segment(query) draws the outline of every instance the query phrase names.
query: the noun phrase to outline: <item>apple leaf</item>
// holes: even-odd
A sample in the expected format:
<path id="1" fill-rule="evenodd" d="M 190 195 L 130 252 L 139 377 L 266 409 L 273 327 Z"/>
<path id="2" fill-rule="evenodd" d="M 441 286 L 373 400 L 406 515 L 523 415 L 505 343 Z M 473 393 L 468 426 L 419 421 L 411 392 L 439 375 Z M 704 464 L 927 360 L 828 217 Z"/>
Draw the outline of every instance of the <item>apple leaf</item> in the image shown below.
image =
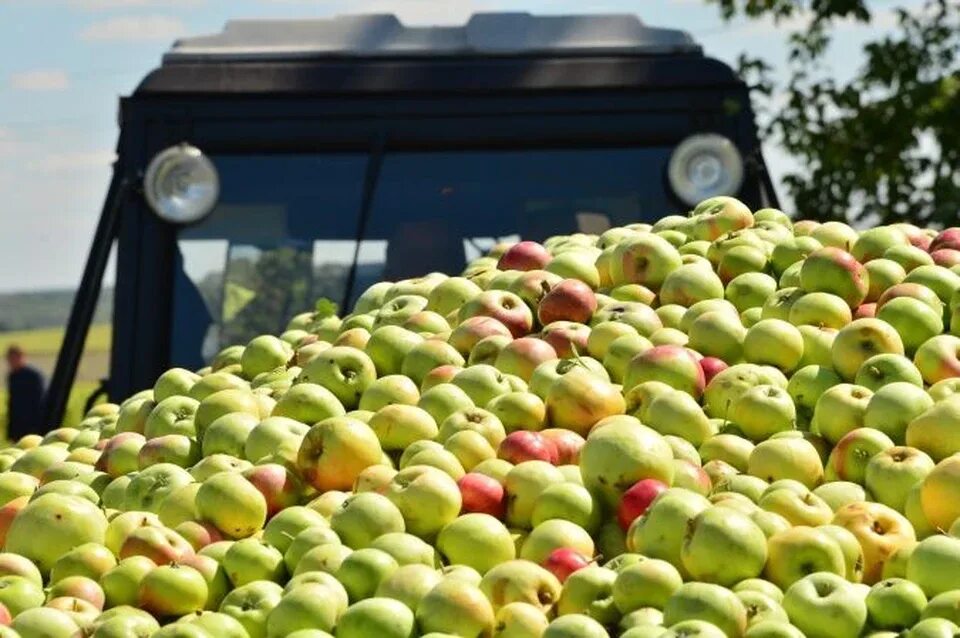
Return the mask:
<path id="1" fill-rule="evenodd" d="M 324 297 L 317 300 L 316 302 L 314 311 L 315 319 L 322 319 L 336 315 L 339 309 L 338 304 L 327 298 Z"/>

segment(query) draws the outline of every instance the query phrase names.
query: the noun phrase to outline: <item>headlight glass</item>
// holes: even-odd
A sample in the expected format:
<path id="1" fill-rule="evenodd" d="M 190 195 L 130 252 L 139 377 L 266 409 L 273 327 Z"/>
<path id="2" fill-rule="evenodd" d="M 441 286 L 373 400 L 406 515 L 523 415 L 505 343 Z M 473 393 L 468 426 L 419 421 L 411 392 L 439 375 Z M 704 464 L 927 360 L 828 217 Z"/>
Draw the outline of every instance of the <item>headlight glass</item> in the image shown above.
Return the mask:
<path id="1" fill-rule="evenodd" d="M 217 203 L 220 191 L 220 185 L 218 173 L 212 161 L 197 148 L 187 144 L 180 144 L 163 151 L 153 158 L 148 166 L 144 180 L 145 196 L 150 206 L 161 219 L 173 224 L 189 224 L 200 220 L 210 213 Z"/>
<path id="2" fill-rule="evenodd" d="M 721 195 L 735 195 L 739 190 L 743 180 L 744 172 L 743 160 L 734 143 L 726 137 L 716 134 L 698 134 L 687 138 L 680 143 L 673 152 L 668 169 L 668 176 L 671 187 L 679 198 L 686 204 L 693 206 L 710 197 Z"/>

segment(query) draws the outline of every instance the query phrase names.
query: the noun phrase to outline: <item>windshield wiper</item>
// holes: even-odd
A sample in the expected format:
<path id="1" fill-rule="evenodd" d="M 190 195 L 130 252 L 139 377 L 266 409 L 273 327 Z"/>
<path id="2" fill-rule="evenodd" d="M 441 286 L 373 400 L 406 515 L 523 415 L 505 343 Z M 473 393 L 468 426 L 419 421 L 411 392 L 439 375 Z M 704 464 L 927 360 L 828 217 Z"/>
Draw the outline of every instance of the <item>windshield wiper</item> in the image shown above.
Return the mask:
<path id="1" fill-rule="evenodd" d="M 366 234 L 367 227 L 382 164 L 386 141 L 384 132 L 380 132 L 373 140 L 370 157 L 365 171 L 364 184 L 355 240 L 353 260 L 348 275 L 341 307 L 343 313 L 348 312 L 350 300 L 353 296 L 353 289 L 356 279 L 361 243 Z"/>

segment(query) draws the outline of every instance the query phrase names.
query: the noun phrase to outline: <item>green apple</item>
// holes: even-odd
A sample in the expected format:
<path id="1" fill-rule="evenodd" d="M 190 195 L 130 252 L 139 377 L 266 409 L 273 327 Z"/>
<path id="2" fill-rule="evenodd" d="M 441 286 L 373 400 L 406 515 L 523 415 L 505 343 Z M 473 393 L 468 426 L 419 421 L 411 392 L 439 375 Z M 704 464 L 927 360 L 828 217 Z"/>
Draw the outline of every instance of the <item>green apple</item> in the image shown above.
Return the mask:
<path id="1" fill-rule="evenodd" d="M 886 302 L 878 312 L 876 317 L 891 325 L 901 336 L 906 354 L 913 355 L 921 345 L 929 339 L 943 332 L 944 325 L 942 314 L 919 299 L 908 297 L 897 297 Z"/>
<path id="2" fill-rule="evenodd" d="M 496 397 L 486 404 L 485 408 L 497 417 L 502 423 L 507 434 L 518 430 L 537 431 L 542 430 L 546 424 L 546 407 L 542 399 L 530 392 L 518 392 L 514 391 Z"/>
<path id="3" fill-rule="evenodd" d="M 346 556 L 334 574 L 342 584 L 352 602 L 370 598 L 375 592 L 382 581 L 400 567 L 394 558 L 382 550 L 367 547 L 355 551 Z"/>
<path id="4" fill-rule="evenodd" d="M 624 491 L 643 478 L 654 478 L 670 485 L 673 476 L 672 452 L 668 443 L 655 431 L 625 417 L 619 419 L 596 429 L 590 434 L 580 453 L 580 465 L 585 487 L 596 491 L 610 507 L 616 507 Z"/>
<path id="5" fill-rule="evenodd" d="M 200 376 L 188 370 L 181 368 L 171 368 L 159 376 L 153 387 L 153 400 L 158 402 L 170 397 L 179 395 L 186 396 L 194 384 L 200 380 Z"/>
<path id="6" fill-rule="evenodd" d="M 297 380 L 298 383 L 307 383 L 316 384 L 329 390 L 345 409 L 353 409 L 358 406 L 363 392 L 377 379 L 377 370 L 371 358 L 361 350 L 346 346 L 335 346 L 323 351 L 321 355 L 306 364 Z"/>
<path id="7" fill-rule="evenodd" d="M 681 553 L 681 559 L 687 572 L 697 580 L 730 586 L 742 580 L 759 576 L 767 559 L 767 539 L 759 527 L 747 516 L 731 509 L 715 507 L 703 511 L 692 520 L 685 533 Z"/>
<path id="8" fill-rule="evenodd" d="M 149 439 L 168 434 L 182 434 L 190 436 L 197 434 L 195 422 L 195 415 L 201 403 L 187 396 L 175 395 L 157 403 L 151 411 L 144 424 L 144 435 Z M 250 397 L 249 405 L 252 405 L 252 397 Z"/>
<path id="9" fill-rule="evenodd" d="M 624 567 L 618 571 L 613 586 L 614 601 L 621 613 L 625 614 L 643 608 L 663 609 L 669 598 L 683 583 L 682 576 L 674 566 L 664 560 L 641 557 L 638 562 Z"/>
<path id="10" fill-rule="evenodd" d="M 683 489 L 671 488 L 657 497 L 644 514 L 633 522 L 627 533 L 627 545 L 630 550 L 652 558 L 663 559 L 681 570 L 682 564 L 681 553 L 685 531 L 696 516 L 710 507 L 710 502 L 701 495 Z"/>
<path id="11" fill-rule="evenodd" d="M 957 435 L 957 430 L 953 425 L 960 414 L 960 397 L 954 396 L 945 399 L 934 405 L 914 418 L 907 426 L 905 438 L 907 445 L 920 449 L 930 455 L 935 461 L 940 462 L 960 451 L 960 439 Z"/>
<path id="12" fill-rule="evenodd" d="M 731 433 L 721 433 L 710 437 L 703 442 L 698 451 L 705 465 L 714 462 L 724 462 L 734 469 L 734 473 L 747 470 L 749 458 L 755 447 L 748 439 Z"/>
<path id="13" fill-rule="evenodd" d="M 921 620 L 911 628 L 905 631 L 904 635 L 909 638 L 946 638 L 955 634 L 958 630 L 958 626 L 949 620 L 942 618 L 929 618 Z"/>
<path id="14" fill-rule="evenodd" d="M 747 610 L 736 594 L 718 585 L 706 583 L 689 582 L 682 585 L 668 600 L 664 608 L 664 625 L 672 626 L 685 621 L 698 620 L 711 623 L 720 629 L 729 637 L 742 636 L 747 626 Z"/>
<path id="15" fill-rule="evenodd" d="M 636 283 L 655 290 L 660 288 L 669 274 L 681 267 L 681 257 L 676 248 L 663 238 L 650 234 L 644 234 L 631 237 L 617 244 L 610 270 L 611 281 L 616 285 Z"/>
<path id="16" fill-rule="evenodd" d="M 837 442 L 828 459 L 826 476 L 830 480 L 849 481 L 861 485 L 865 484 L 867 466 L 871 458 L 882 451 L 894 448 L 893 441 L 880 431 L 862 427 L 853 430 L 846 434 Z"/>
<path id="17" fill-rule="evenodd" d="M 222 416 L 229 413 L 244 412 L 261 418 L 267 416 L 270 412 L 264 413 L 264 406 L 255 394 L 247 389 L 228 389 L 213 393 L 201 400 L 193 417 L 193 422 L 198 438 L 202 438 L 208 426 Z M 145 436 L 151 438 L 148 420 Z M 164 432 L 168 433 L 183 433 L 189 435 L 193 432 Z"/>
<path id="18" fill-rule="evenodd" d="M 383 495 L 373 492 L 350 495 L 332 516 L 330 523 L 331 527 L 346 545 L 356 550 L 370 546 L 374 539 L 386 533 L 406 531 L 402 513 L 390 499 Z"/>
<path id="19" fill-rule="evenodd" d="M 346 417 L 332 417 L 317 423 L 306 433 L 297 455 L 297 467 L 306 482 L 319 491 L 344 490 L 351 487 L 362 470 L 381 461 L 382 449 L 375 433 L 366 423 Z"/>
<path id="20" fill-rule="evenodd" d="M 0 576 L 0 604 L 3 604 L 11 616 L 15 617 L 29 609 L 43 605 L 45 598 L 44 592 L 40 584 L 33 582 L 26 577 L 14 575 Z"/>
<path id="21" fill-rule="evenodd" d="M 725 296 L 741 313 L 752 308 L 760 308 L 765 302 L 777 289 L 777 281 L 763 272 L 748 272 L 736 276 L 727 283 Z"/>
<path id="22" fill-rule="evenodd" d="M 892 578 L 881 581 L 873 586 L 866 599 L 869 623 L 878 629 L 887 630 L 901 631 L 911 628 L 917 623 L 927 603 L 927 598 L 922 589 L 916 584 L 901 578 Z"/>
<path id="23" fill-rule="evenodd" d="M 871 458 L 866 467 L 864 484 L 876 500 L 903 513 L 905 507 L 907 496 L 913 486 L 920 482 L 933 470 L 935 463 L 927 454 L 914 448 L 906 447 L 892 447 L 877 454 Z"/>
<path id="24" fill-rule="evenodd" d="M 520 558 L 542 565 L 554 550 L 563 548 L 573 550 L 586 557 L 592 557 L 595 553 L 594 543 L 589 533 L 577 524 L 563 519 L 549 519 L 535 526 L 523 542 L 520 554 Z"/>
<path id="25" fill-rule="evenodd" d="M 540 495 L 551 485 L 564 482 L 563 474 L 554 466 L 544 461 L 534 460 L 520 463 L 514 466 L 507 474 L 504 480 L 504 485 L 508 499 L 506 522 L 513 527 L 530 529 L 534 506 Z"/>
<path id="26" fill-rule="evenodd" d="M 863 418 L 863 426 L 884 432 L 896 445 L 904 445 L 907 427 L 910 422 L 933 406 L 934 401 L 928 393 L 914 384 L 906 382 L 894 382 L 879 388 L 869 400 Z"/>
<path id="27" fill-rule="evenodd" d="M 794 525 L 821 525 L 829 522 L 833 513 L 829 505 L 811 492 L 799 493 L 787 488 L 777 488 L 769 491 L 762 496 L 758 504 L 763 509 L 781 515 Z"/>
<path id="28" fill-rule="evenodd" d="M 685 392 L 671 391 L 655 397 L 645 406 L 642 422 L 663 435 L 675 435 L 695 446 L 701 445 L 704 440 L 717 433 L 715 425 L 709 420 L 695 399 Z"/>
<path id="29" fill-rule="evenodd" d="M 415 441 L 423 439 L 434 439 L 438 433 L 438 427 L 436 421 L 427 411 L 414 405 L 392 404 L 380 408 L 371 418 L 368 424 L 377 436 L 383 449 L 387 451 L 401 451 Z"/>
<path id="30" fill-rule="evenodd" d="M 456 518 L 461 509 L 461 495 L 456 483 L 448 474 L 434 467 L 418 465 L 410 465 L 401 470 L 391 481 L 384 490 L 385 497 L 395 505 L 406 524 L 406 530 L 415 535 L 425 539 L 433 538 L 445 526 Z"/>
<path id="31" fill-rule="evenodd" d="M 909 558 L 907 568 L 906 578 L 921 587 L 927 596 L 933 597 L 946 592 L 958 589 L 958 574 L 957 567 L 960 563 L 960 539 L 941 535 L 935 535 L 921 541 L 913 550 Z"/>
<path id="32" fill-rule="evenodd" d="M 484 574 L 497 565 L 513 559 L 516 554 L 516 548 L 506 527 L 497 519 L 487 514 L 475 513 L 468 513 L 457 518 L 446 525 L 437 537 L 436 545 L 439 552 L 452 564 L 460 564 L 469 566 Z"/>
<path id="33" fill-rule="evenodd" d="M 333 631 L 338 618 L 347 610 L 346 596 L 341 587 L 337 590 L 332 585 L 316 583 L 305 583 L 286 593 L 269 590 L 258 592 L 244 591 L 244 595 L 234 602 L 231 597 L 244 588 L 233 591 L 223 603 L 231 602 L 229 611 L 220 609 L 228 613 L 246 602 L 249 608 L 240 607 L 235 616 L 244 625 L 251 637 L 279 638 L 293 635 L 304 629 L 318 629 L 322 631 Z M 252 583 L 249 588 L 261 583 Z"/>
<path id="34" fill-rule="evenodd" d="M 790 395 L 786 390 L 770 385 L 758 385 L 742 394 L 731 406 L 729 417 L 746 436 L 754 441 L 763 441 L 778 432 L 792 430 L 796 428 L 796 409 Z"/>
<path id="35" fill-rule="evenodd" d="M 478 587 L 454 580 L 445 579 L 439 583 L 423 597 L 416 611 L 417 623 L 422 633 L 437 632 L 441 634 L 455 632 L 455 635 L 491 635 L 495 624 L 495 612 L 490 602 Z"/>
<path id="36" fill-rule="evenodd" d="M 201 518 L 214 524 L 227 538 L 238 539 L 249 537 L 261 529 L 266 521 L 267 507 L 265 498 L 252 484 L 239 474 L 228 472 L 213 475 L 203 482 L 196 495 L 196 506 Z"/>
<path id="37" fill-rule="evenodd" d="M 17 636 L 40 636 L 54 638 L 68 638 L 78 635 L 80 628 L 75 619 L 68 613 L 60 610 L 47 607 L 38 607 L 26 610 L 16 616 L 10 626 Z"/>
<path id="38" fill-rule="evenodd" d="M 553 574 L 537 564 L 524 560 L 509 560 L 493 567 L 485 573 L 479 584 L 480 589 L 491 603 L 495 612 L 510 603 L 524 602 L 535 606 L 545 614 L 549 614 L 560 597 L 561 585 Z"/>
<path id="39" fill-rule="evenodd" d="M 819 453 L 812 443 L 803 438 L 790 437 L 788 438 L 771 438 L 758 444 L 750 454 L 747 470 L 749 474 L 771 482 L 782 479 L 791 479 L 799 481 L 809 488 L 817 487 L 823 478 L 823 466 Z"/>
<path id="40" fill-rule="evenodd" d="M 873 356 L 863 362 L 854 379 L 855 384 L 866 387 L 874 392 L 885 385 L 897 382 L 908 382 L 922 389 L 923 381 L 921 374 L 907 357 L 898 354 L 886 353 Z"/>
<path id="41" fill-rule="evenodd" d="M 178 622 L 188 623 L 201 628 L 213 635 L 225 638 L 242 638 L 249 635 L 243 625 L 237 620 L 231 616 L 217 612 L 211 611 L 201 611 L 183 617 Z"/>
<path id="42" fill-rule="evenodd" d="M 828 245 L 809 254 L 803 262 L 800 274 L 801 287 L 808 292 L 825 292 L 835 294 L 841 298 L 852 308 L 857 307 L 865 299 L 869 289 L 869 274 L 862 264 L 844 250 Z"/>
<path id="43" fill-rule="evenodd" d="M 123 605 L 137 605 L 139 585 L 145 576 L 157 566 L 154 562 L 143 556 L 132 556 L 122 560 L 114 567 L 106 572 L 100 577 L 99 582 L 104 592 L 107 606 L 112 607 Z"/>
<path id="44" fill-rule="evenodd" d="M 257 424 L 250 432 L 244 444 L 243 457 L 252 463 L 268 457 L 282 458 L 290 462 L 294 462 L 301 443 L 310 427 L 304 423 L 295 419 L 282 416 L 270 416 Z M 304 386 L 295 386 L 299 388 Z"/>
<path id="45" fill-rule="evenodd" d="M 778 319 L 764 319 L 748 328 L 744 341 L 744 358 L 749 362 L 757 364 L 774 366 L 785 372 L 793 371 L 800 363 L 804 350 L 804 344 L 802 335 L 796 327 L 786 321 Z"/>
<path id="46" fill-rule="evenodd" d="M 847 504 L 867 500 L 867 495 L 862 485 L 848 481 L 837 480 L 822 484 L 813 490 L 813 494 L 821 498 L 834 511 Z"/>
<path id="47" fill-rule="evenodd" d="M 742 324 L 738 315 L 720 311 L 712 311 L 699 316 L 691 325 L 689 329 L 689 346 L 704 355 L 718 358 L 724 361 L 738 361 L 742 355 L 747 330 Z"/>
<path id="48" fill-rule="evenodd" d="M 603 624 L 608 625 L 618 622 L 622 613 L 614 602 L 613 589 L 618 572 L 602 567 L 591 565 L 573 572 L 565 581 L 557 604 L 557 613 L 562 616 L 570 614 L 584 614 Z"/>
<path id="49" fill-rule="evenodd" d="M 247 538 L 234 542 L 226 553 L 222 562 L 223 567 L 233 587 L 239 587 L 258 580 L 263 580 L 279 582 L 287 575 L 282 553 L 278 549 L 259 539 Z"/>
<path id="50" fill-rule="evenodd" d="M 399 601 L 415 611 L 420 602 L 432 588 L 442 580 L 440 573 L 435 569 L 422 564 L 415 563 L 401 566 L 395 571 L 382 580 L 376 591 L 376 596 L 394 599 Z"/>
<path id="51" fill-rule="evenodd" d="M 244 377 L 248 379 L 252 379 L 262 373 L 269 372 L 287 364 L 293 356 L 293 349 L 289 344 L 278 338 L 270 335 L 263 335 L 254 338 L 246 345 L 240 358 L 240 363 Z"/>
<path id="52" fill-rule="evenodd" d="M 333 392 L 319 384 L 304 382 L 298 382 L 280 398 L 272 412 L 270 417 L 285 417 L 306 424 L 312 424 L 331 417 L 342 416 L 345 412 L 344 406 Z"/>
<path id="53" fill-rule="evenodd" d="M 398 374 L 394 374 L 378 378 L 366 388 L 359 402 L 359 409 L 375 412 L 386 406 L 395 404 L 410 405 L 416 405 L 420 398 L 420 392 L 416 385 L 408 378 Z"/>
<path id="54" fill-rule="evenodd" d="M 415 625 L 414 612 L 401 602 L 386 598 L 375 597 L 360 601 L 349 607 L 341 616 L 337 622 L 336 629 L 337 636 L 343 638 L 363 638 L 367 636 L 382 636 L 386 638 L 407 638 L 415 634 Z"/>
<path id="55" fill-rule="evenodd" d="M 503 606 L 496 614 L 496 620 L 495 635 L 501 638 L 540 638 L 549 625 L 548 617 L 538 608 L 527 603 L 517 602 Z"/>
<path id="56" fill-rule="evenodd" d="M 565 482 L 559 484 L 551 485 L 538 495 L 534 503 L 531 515 L 531 523 L 534 528 L 551 519 L 560 519 L 574 523 L 594 535 L 599 530 L 602 519 L 601 504 L 584 486 L 573 483 Z"/>
<path id="57" fill-rule="evenodd" d="M 423 338 L 415 333 L 397 325 L 386 325 L 373 330 L 364 348 L 365 353 L 374 364 L 378 374 L 382 376 L 395 375 L 400 372 L 404 358 L 414 347 L 423 342 Z"/>
<path id="58" fill-rule="evenodd" d="M 845 581 L 841 576 L 825 572 L 809 574 L 797 581 L 785 592 L 783 606 L 793 624 L 809 638 L 857 638 L 867 623 L 867 609 L 865 601 L 856 592 L 853 585 Z"/>
<path id="59" fill-rule="evenodd" d="M 21 510 L 8 529 L 4 549 L 31 559 L 43 573 L 48 573 L 58 558 L 73 548 L 86 543 L 104 543 L 108 523 L 103 513 L 96 505 L 85 499 L 53 493 L 48 493 L 34 500 Z"/>
<path id="60" fill-rule="evenodd" d="M 551 621 L 543 633 L 541 638 L 610 638 L 603 625 L 589 616 L 581 614 L 568 614 Z"/>
<path id="61" fill-rule="evenodd" d="M 49 582 L 53 584 L 67 578 L 78 576 L 88 578 L 95 581 L 99 580 L 104 573 L 116 566 L 117 562 L 112 552 L 104 545 L 100 543 L 86 543 L 75 547 L 58 558 L 51 570 Z"/>
<path id="62" fill-rule="evenodd" d="M 208 592 L 207 582 L 199 572 L 191 567 L 174 564 L 159 566 L 150 571 L 139 583 L 139 606 L 157 617 L 179 616 L 204 609 L 207 600 Z"/>
<path id="63" fill-rule="evenodd" d="M 884 321 L 874 318 L 861 318 L 855 320 L 840 330 L 834 341 L 831 353 L 833 367 L 845 381 L 852 381 L 865 361 L 875 355 L 886 353 L 904 355 L 903 341 L 895 329 Z"/>
<path id="64" fill-rule="evenodd" d="M 816 403 L 826 390 L 843 382 L 829 365 L 806 365 L 792 375 L 788 384 L 787 390 L 794 402 L 798 413 L 803 413 L 812 417 Z"/>
<path id="65" fill-rule="evenodd" d="M 214 421 L 206 430 L 202 443 L 202 453 L 204 457 L 220 453 L 243 458 L 245 444 L 252 431 L 260 421 L 259 417 L 246 413 L 240 412 L 227 414 Z"/>
<path id="66" fill-rule="evenodd" d="M 789 313 L 789 322 L 797 326 L 808 325 L 826 327 L 839 330 L 852 321 L 852 313 L 845 300 L 836 295 L 825 292 L 810 292 L 799 298 L 792 306 Z"/>
<path id="67" fill-rule="evenodd" d="M 835 445 L 846 435 L 852 431 L 863 427 L 863 422 L 867 407 L 873 395 L 872 391 L 865 387 L 848 383 L 842 383 L 825 390 L 815 405 L 812 424 L 816 431 L 827 440 L 830 444 Z"/>

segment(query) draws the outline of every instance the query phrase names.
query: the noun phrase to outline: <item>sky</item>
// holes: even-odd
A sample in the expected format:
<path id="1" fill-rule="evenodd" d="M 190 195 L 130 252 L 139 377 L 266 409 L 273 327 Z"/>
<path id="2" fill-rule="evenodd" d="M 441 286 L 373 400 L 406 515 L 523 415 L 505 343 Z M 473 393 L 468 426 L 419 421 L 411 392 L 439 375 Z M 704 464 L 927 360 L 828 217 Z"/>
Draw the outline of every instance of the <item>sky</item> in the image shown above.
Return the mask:
<path id="1" fill-rule="evenodd" d="M 457 24 L 476 11 L 528 11 L 541 14 L 600 12 L 636 13 L 649 25 L 687 29 L 702 45 L 708 55 L 732 63 L 742 51 L 761 55 L 779 66 L 783 64 L 788 31 L 803 25 L 801 21 L 776 24 L 768 20 L 723 22 L 716 7 L 701 0 L 83 0 L 1 0 L 0 5 L 0 292 L 71 288 L 78 284 L 107 186 L 117 134 L 117 98 L 130 93 L 145 74 L 158 65 L 162 54 L 177 37 L 216 32 L 231 18 L 278 18 L 321 17 L 346 13 L 393 12 L 409 24 Z M 914 0 L 872 3 L 876 18 L 870 27 L 842 24 L 827 61 L 829 72 L 843 79 L 856 71 L 862 43 L 894 25 L 892 6 L 918 5 Z M 773 145 L 767 144 L 764 150 L 776 178 L 790 169 L 793 163 Z"/>

